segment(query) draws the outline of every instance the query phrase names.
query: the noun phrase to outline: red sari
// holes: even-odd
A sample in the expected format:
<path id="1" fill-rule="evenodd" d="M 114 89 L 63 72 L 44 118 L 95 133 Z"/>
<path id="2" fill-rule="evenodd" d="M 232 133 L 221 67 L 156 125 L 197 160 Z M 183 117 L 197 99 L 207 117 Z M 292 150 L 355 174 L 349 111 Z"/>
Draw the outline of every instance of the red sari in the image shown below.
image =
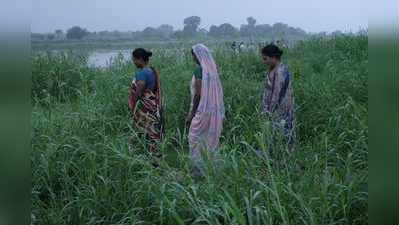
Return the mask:
<path id="1" fill-rule="evenodd" d="M 162 97 L 160 81 L 159 72 L 152 68 L 151 68 L 155 75 L 156 84 L 153 90 L 149 89 L 145 89 L 141 97 L 138 97 L 136 80 L 133 80 L 131 86 L 129 93 L 129 107 L 132 113 L 133 117 L 133 122 L 135 126 L 139 131 L 139 132 L 144 133 L 146 138 L 148 142 L 150 152 L 158 156 L 160 155 L 156 147 L 161 140 L 163 136 L 164 131 L 163 122 L 163 118 Z"/>

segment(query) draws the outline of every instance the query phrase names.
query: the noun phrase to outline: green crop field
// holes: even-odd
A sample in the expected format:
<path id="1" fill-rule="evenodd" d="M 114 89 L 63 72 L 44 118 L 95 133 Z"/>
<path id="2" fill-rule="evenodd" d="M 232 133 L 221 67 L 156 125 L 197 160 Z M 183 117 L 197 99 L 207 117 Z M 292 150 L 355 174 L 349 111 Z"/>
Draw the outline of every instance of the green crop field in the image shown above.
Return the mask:
<path id="1" fill-rule="evenodd" d="M 32 54 L 32 151 L 31 155 L 32 175 L 32 224 L 62 225 L 97 224 L 156 224 L 173 225 L 192 224 L 261 225 L 265 224 L 304 225 L 368 224 L 368 37 L 361 35 L 321 39 L 311 38 L 284 52 L 283 60 L 289 66 L 294 78 L 298 141 L 295 151 L 291 153 L 277 140 L 271 149 L 270 123 L 259 115 L 266 68 L 257 52 L 234 54 L 222 45 L 211 46 L 222 80 L 226 113 L 220 148 L 221 156 L 217 163 L 207 163 L 205 178 L 193 179 L 190 174 L 190 161 L 188 155 L 187 133 L 184 123 L 190 101 L 189 84 L 194 66 L 189 48 L 173 48 L 163 49 L 161 45 L 156 45 L 151 63 L 160 70 L 163 90 L 166 106 L 166 137 L 160 147 L 165 157 L 159 169 L 152 167 L 143 142 L 136 134 L 132 124 L 127 102 L 128 89 L 135 71 L 133 64 L 117 58 L 110 67 L 103 69 L 88 67 L 86 57 L 70 52 Z M 261 149 L 263 154 L 257 155 L 255 149 Z"/>

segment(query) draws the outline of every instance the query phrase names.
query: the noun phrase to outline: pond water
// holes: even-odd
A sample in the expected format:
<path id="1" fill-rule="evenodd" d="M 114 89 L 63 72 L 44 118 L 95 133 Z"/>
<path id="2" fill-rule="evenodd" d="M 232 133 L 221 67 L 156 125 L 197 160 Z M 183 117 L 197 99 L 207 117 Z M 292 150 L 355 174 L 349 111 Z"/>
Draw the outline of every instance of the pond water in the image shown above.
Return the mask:
<path id="1" fill-rule="evenodd" d="M 131 60 L 131 50 L 98 50 L 100 51 L 95 51 L 89 54 L 88 60 L 87 62 L 89 67 L 104 68 L 108 67 L 112 64 L 113 60 L 121 58 L 124 60 L 122 61 L 127 61 Z"/>

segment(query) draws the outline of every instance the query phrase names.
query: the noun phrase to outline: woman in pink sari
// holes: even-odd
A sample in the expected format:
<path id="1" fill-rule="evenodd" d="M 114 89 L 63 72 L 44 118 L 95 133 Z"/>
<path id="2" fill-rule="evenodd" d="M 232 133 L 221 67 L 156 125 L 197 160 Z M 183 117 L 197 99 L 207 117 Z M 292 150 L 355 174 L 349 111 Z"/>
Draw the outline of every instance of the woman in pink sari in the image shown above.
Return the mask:
<path id="1" fill-rule="evenodd" d="M 202 161 L 202 155 L 205 154 L 212 153 L 209 155 L 214 155 L 216 152 L 219 144 L 219 140 L 222 130 L 224 115 L 225 112 L 223 98 L 223 92 L 221 83 L 215 62 L 210 52 L 206 46 L 202 44 L 198 44 L 192 47 L 192 53 L 194 60 L 198 65 L 193 74 L 191 85 L 191 104 L 190 111 L 185 122 L 189 128 L 189 138 L 190 156 L 194 164 L 194 168 L 199 169 Z"/>

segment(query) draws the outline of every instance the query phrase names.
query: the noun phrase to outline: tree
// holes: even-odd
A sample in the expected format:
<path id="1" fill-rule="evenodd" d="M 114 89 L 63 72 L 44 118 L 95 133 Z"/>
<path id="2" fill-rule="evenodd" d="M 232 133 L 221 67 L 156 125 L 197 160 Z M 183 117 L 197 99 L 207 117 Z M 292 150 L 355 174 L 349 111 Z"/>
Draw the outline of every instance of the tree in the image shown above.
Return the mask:
<path id="1" fill-rule="evenodd" d="M 256 23 L 256 19 L 255 19 L 252 17 L 248 17 L 247 20 L 247 22 L 250 27 L 254 27 Z"/>
<path id="2" fill-rule="evenodd" d="M 305 36 L 308 34 L 305 31 L 299 28 L 290 27 L 288 28 L 288 32 L 290 35 L 301 36 Z"/>
<path id="3" fill-rule="evenodd" d="M 209 30 L 209 36 L 214 37 L 219 37 L 219 30 L 218 26 L 214 25 L 212 25 Z"/>
<path id="4" fill-rule="evenodd" d="M 243 37 L 248 37 L 253 36 L 254 32 L 255 34 L 254 28 L 253 28 L 246 24 L 242 25 L 241 24 L 240 31 L 240 35 Z"/>
<path id="5" fill-rule="evenodd" d="M 64 32 L 60 29 L 56 29 L 58 30 L 55 30 L 55 34 L 58 35 L 62 35 L 63 33 Z"/>
<path id="6" fill-rule="evenodd" d="M 145 38 L 152 38 L 150 39 L 159 38 L 161 36 L 159 30 L 156 29 L 152 27 L 149 27 L 145 28 L 142 32 L 142 37 Z"/>
<path id="7" fill-rule="evenodd" d="M 221 34 L 225 37 L 234 37 L 238 36 L 238 31 L 235 27 L 228 23 L 225 23 L 221 25 L 220 24 L 219 28 L 221 32 Z"/>
<path id="8" fill-rule="evenodd" d="M 273 31 L 275 38 L 281 38 L 285 36 L 288 32 L 288 30 L 289 26 L 286 24 L 280 22 L 273 24 Z"/>
<path id="9" fill-rule="evenodd" d="M 272 35 L 272 27 L 268 24 L 259 24 L 261 25 L 256 25 L 255 28 L 255 36 L 260 37 L 271 37 Z"/>
<path id="10" fill-rule="evenodd" d="M 214 26 L 214 25 L 210 27 L 209 35 L 213 37 L 237 37 L 238 35 L 238 31 L 235 27 L 228 23 L 225 23 L 219 26 Z"/>
<path id="11" fill-rule="evenodd" d="M 251 37 L 255 35 L 256 31 L 255 29 L 256 19 L 255 19 L 252 17 L 248 17 L 247 20 L 247 24 L 241 26 L 240 31 L 241 35 L 245 37 Z"/>
<path id="12" fill-rule="evenodd" d="M 326 37 L 327 35 L 327 33 L 325 32 L 320 32 L 314 35 L 316 37 Z"/>
<path id="13" fill-rule="evenodd" d="M 183 31 L 179 30 L 175 32 L 174 32 L 172 36 L 175 38 L 180 39 L 184 38 L 183 37 Z"/>
<path id="14" fill-rule="evenodd" d="M 101 36 L 107 36 L 109 33 L 109 31 L 103 30 L 105 31 L 100 31 L 97 33 Z"/>
<path id="15" fill-rule="evenodd" d="M 130 33 L 130 38 L 135 39 L 140 39 L 141 33 L 140 31 L 135 31 Z"/>
<path id="16" fill-rule="evenodd" d="M 168 38 L 172 36 L 174 30 L 173 26 L 165 24 L 162 25 L 157 28 L 157 29 L 160 34 L 161 34 L 162 38 Z"/>
<path id="17" fill-rule="evenodd" d="M 183 33 L 184 37 L 195 37 L 197 33 L 198 29 L 199 26 L 201 22 L 201 18 L 197 16 L 192 16 L 184 19 L 184 24 Z"/>
<path id="18" fill-rule="evenodd" d="M 199 29 L 198 34 L 199 37 L 206 38 L 209 32 L 205 29 L 204 28 L 200 28 L 202 29 Z"/>
<path id="19" fill-rule="evenodd" d="M 58 40 L 59 39 L 63 38 L 63 31 L 61 29 L 57 29 L 56 31 L 55 29 L 55 36 Z"/>
<path id="20" fill-rule="evenodd" d="M 81 39 L 85 36 L 89 34 L 89 32 L 85 29 L 82 28 L 78 26 L 75 26 L 67 30 L 67 34 L 66 35 L 67 39 Z"/>
<path id="21" fill-rule="evenodd" d="M 55 37 L 55 35 L 51 33 L 49 34 L 47 34 L 47 39 L 49 40 L 53 40 Z"/>
<path id="22" fill-rule="evenodd" d="M 336 37 L 344 35 L 343 34 L 343 32 L 339 30 L 337 30 L 333 32 L 332 31 L 331 36 L 332 36 Z"/>
<path id="23" fill-rule="evenodd" d="M 45 35 L 38 33 L 31 33 L 31 39 L 40 40 L 44 40 L 45 39 Z"/>

